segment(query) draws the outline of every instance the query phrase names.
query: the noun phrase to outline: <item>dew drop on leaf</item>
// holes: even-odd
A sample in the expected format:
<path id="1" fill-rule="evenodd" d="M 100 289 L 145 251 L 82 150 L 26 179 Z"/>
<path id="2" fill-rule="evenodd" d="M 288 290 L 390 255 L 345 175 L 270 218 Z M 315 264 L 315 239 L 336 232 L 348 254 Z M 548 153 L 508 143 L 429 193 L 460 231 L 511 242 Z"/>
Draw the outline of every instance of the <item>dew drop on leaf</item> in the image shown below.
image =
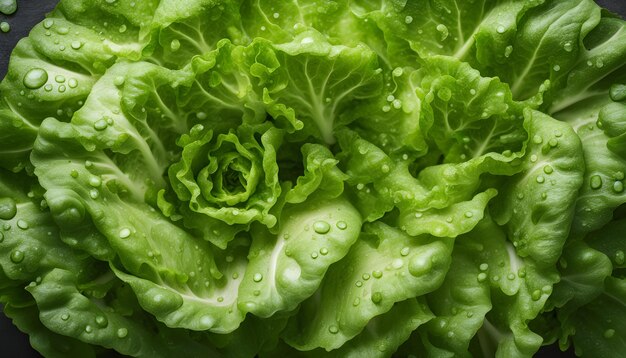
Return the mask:
<path id="1" fill-rule="evenodd" d="M 11 198 L 0 198 L 0 219 L 5 220 L 9 220 L 16 216 L 17 210 L 17 206 L 15 201 Z"/>
<path id="2" fill-rule="evenodd" d="M 23 79 L 23 83 L 26 88 L 33 89 L 37 89 L 43 86 L 48 80 L 48 73 L 44 69 L 38 68 L 33 68 L 25 74 Z"/>

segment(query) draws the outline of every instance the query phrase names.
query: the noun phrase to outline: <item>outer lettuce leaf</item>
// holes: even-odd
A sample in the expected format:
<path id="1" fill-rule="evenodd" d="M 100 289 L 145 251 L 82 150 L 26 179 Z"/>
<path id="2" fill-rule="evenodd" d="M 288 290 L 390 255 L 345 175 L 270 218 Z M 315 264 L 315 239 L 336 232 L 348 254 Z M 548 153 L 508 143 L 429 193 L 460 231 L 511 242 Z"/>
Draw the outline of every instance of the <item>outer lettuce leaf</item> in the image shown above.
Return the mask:
<path id="1" fill-rule="evenodd" d="M 30 190 L 39 190 L 32 180 L 25 180 L 20 176 L 10 173 L 0 168 L 0 268 L 5 278 L 15 281 L 17 285 L 24 285 L 53 267 L 76 271 L 82 266 L 83 260 L 87 260 L 83 254 L 64 245 L 61 241 L 57 240 L 58 230 L 48 210 L 42 210 L 41 205 L 45 208 L 46 202 L 40 197 L 35 197 L 35 191 Z M 30 192 L 32 199 L 26 194 Z M 32 202 L 38 199 L 38 203 Z"/>
<path id="2" fill-rule="evenodd" d="M 34 305 L 27 307 L 15 307 L 9 303 L 3 305 L 3 311 L 21 331 L 28 334 L 31 346 L 40 353 L 47 357 L 60 358 L 70 355 L 74 355 L 89 358 L 96 357 L 95 348 L 88 344 L 72 338 L 52 332 L 41 323 L 39 316 L 39 309 Z"/>
<path id="3" fill-rule="evenodd" d="M 222 302 L 217 301 L 230 289 L 232 278 L 221 273 L 212 259 L 213 255 L 212 248 L 203 240 L 192 236 L 174 225 L 136 196 L 132 199 L 125 196 L 117 182 L 132 183 L 103 151 L 89 152 L 79 144 L 73 125 L 50 120 L 43 123 L 33 158 L 41 182 L 48 190 L 46 196 L 53 212 L 71 217 L 64 224 L 81 223 L 86 213 L 91 216 L 95 226 L 106 238 L 120 259 L 124 268 L 134 275 L 129 278 L 137 292 L 144 308 L 174 326 L 180 325 L 194 329 L 210 329 L 220 320 L 226 320 L 214 329 L 221 331 L 230 331 L 237 327 L 243 316 L 231 309 L 237 294 Z M 74 160 L 69 162 L 63 158 L 71 153 Z M 211 301 L 215 305 L 202 305 L 204 299 Z M 144 289 L 154 286 L 155 290 L 149 292 Z M 98 195 L 92 195 L 96 189 Z"/>
<path id="4" fill-rule="evenodd" d="M 304 302 L 298 314 L 291 319 L 284 335 L 285 341 L 300 350 L 309 350 L 319 347 L 329 350 L 337 349 L 360 333 L 373 318 L 389 311 L 396 303 L 430 292 L 440 285 L 450 264 L 450 254 L 453 242 L 449 239 L 437 239 L 429 236 L 411 237 L 399 230 L 380 223 L 366 225 L 364 234 L 354 245 L 346 257 L 330 269 L 322 287 L 316 295 Z M 318 310 L 321 305 L 325 310 Z"/>
<path id="5" fill-rule="evenodd" d="M 266 231 L 251 229 L 253 240 L 248 257 L 249 261 L 239 294 L 239 307 L 242 311 L 249 312 L 261 317 L 268 317 L 279 311 L 290 311 L 296 308 L 299 303 L 313 294 L 318 288 L 330 265 L 342 259 L 357 239 L 361 226 L 361 218 L 358 212 L 345 197 L 341 196 L 334 199 L 318 198 L 309 198 L 306 203 L 285 207 L 286 212 L 281 219 L 280 227 L 275 235 Z"/>
<path id="6" fill-rule="evenodd" d="M 620 355 L 626 343 L 622 334 L 625 322 L 624 318 L 626 313 L 624 307 L 626 300 L 626 283 L 623 278 L 611 277 L 604 282 L 606 286 L 603 293 L 590 303 L 578 309 L 564 324 L 566 334 L 561 342 L 564 343 L 566 337 L 571 335 L 576 354 L 592 357 L 600 357 Z"/>
<path id="7" fill-rule="evenodd" d="M 424 108 L 423 103 L 423 91 L 420 85 L 420 79 L 419 72 L 410 67 L 397 67 L 389 74 L 385 72 L 385 91 L 367 103 L 354 108 L 350 115 L 355 118 L 353 123 L 357 132 L 361 137 L 389 153 L 398 152 L 415 152 L 421 155 L 427 152 L 428 146 L 420 125 L 422 118 L 428 116 L 428 107 Z"/>
<path id="8" fill-rule="evenodd" d="M 624 113 L 626 113 L 626 105 L 620 102 L 613 102 L 605 94 L 582 102 L 558 113 L 556 118 L 566 121 L 575 129 L 583 144 L 583 150 L 585 158 L 585 177 L 576 205 L 576 215 L 572 230 L 573 234 L 580 237 L 591 231 L 599 229 L 610 221 L 613 210 L 626 201 L 626 197 L 623 188 L 623 176 L 626 160 L 619 144 L 624 139 Z"/>
<path id="9" fill-rule="evenodd" d="M 51 330 L 65 336 L 74 337 L 84 342 L 114 349 L 123 354 L 133 356 L 169 356 L 168 349 L 169 343 L 162 338 L 172 339 L 176 336 L 170 334 L 164 337 L 159 337 L 152 334 L 148 328 L 148 323 L 129 317 L 124 317 L 114 312 L 108 312 L 100 307 L 94 298 L 86 297 L 78 291 L 73 275 L 69 272 L 57 269 L 53 269 L 50 273 L 43 277 L 41 283 L 28 288 L 37 302 L 40 313 L 40 319 Z M 188 338 L 185 347 L 189 354 L 209 351 L 208 347 L 204 347 L 199 344 L 194 344 Z M 179 336 L 177 340 L 183 338 Z"/>
<path id="10" fill-rule="evenodd" d="M 492 67 L 491 73 L 500 77 L 506 82 L 510 84 L 513 95 L 518 99 L 526 99 L 541 91 L 541 85 L 548 79 L 553 83 L 560 82 L 574 66 L 576 62 L 576 54 L 582 52 L 583 39 L 597 24 L 600 18 L 600 9 L 592 0 L 568 0 L 564 1 L 547 1 L 543 4 L 527 11 L 517 24 L 511 29 L 496 28 L 498 33 L 509 31 L 514 33 L 508 43 L 502 43 L 494 47 L 488 42 L 481 43 L 482 47 L 479 51 L 478 57 L 484 67 L 488 68 Z"/>
<path id="11" fill-rule="evenodd" d="M 537 111 L 525 111 L 526 125 L 530 138 L 525 149 L 525 157 L 522 166 L 524 170 L 506 183 L 503 191 L 504 199 L 496 202 L 495 219 L 501 225 L 506 224 L 512 241 L 523 257 L 527 256 L 545 265 L 553 265 L 558 259 L 569 233 L 569 228 L 574 216 L 575 203 L 583 180 L 583 159 L 580 140 L 569 126 Z"/>
<path id="12" fill-rule="evenodd" d="M 265 102 L 283 104 L 294 111 L 294 116 L 304 124 L 303 131 L 297 135 L 301 138 L 311 135 L 329 144 L 335 143 L 334 129 L 347 121 L 341 115 L 347 109 L 358 105 L 377 95 L 382 86 L 381 71 L 375 54 L 364 45 L 349 47 L 328 43 L 322 34 L 316 31 L 308 31 L 300 34 L 291 42 L 273 45 L 276 60 L 282 65 L 274 71 L 259 66 L 251 68 L 266 87 L 264 94 Z"/>
<path id="13" fill-rule="evenodd" d="M 305 201 L 308 197 L 314 193 L 317 197 L 322 196 L 330 198 L 338 197 L 344 190 L 344 181 L 349 178 L 335 166 L 338 162 L 328 148 L 321 145 L 313 144 L 304 144 L 302 148 L 305 170 L 304 175 L 298 177 L 295 187 L 286 193 L 285 200 L 290 203 L 300 203 Z"/>
<path id="14" fill-rule="evenodd" d="M 450 271 L 440 289 L 427 296 L 429 305 L 437 317 L 416 332 L 420 335 L 402 349 L 418 350 L 434 356 L 529 356 L 536 352 L 541 343 L 541 338 L 529 330 L 527 323 L 540 312 L 551 292 L 553 283 L 559 279 L 554 269 L 550 270 L 540 269 L 532 259 L 521 258 L 506 236 L 503 230 L 487 217 L 471 232 L 457 238 Z"/>
<path id="15" fill-rule="evenodd" d="M 281 355 L 287 355 L 291 357 L 360 357 L 364 356 L 381 357 L 391 357 L 402 343 L 406 341 L 412 331 L 432 318 L 432 314 L 428 310 L 426 304 L 414 299 L 410 299 L 395 304 L 388 312 L 373 318 L 359 335 L 347 342 L 339 348 L 328 352 L 320 348 L 309 351 L 298 351 L 285 343 L 262 357 L 271 357 Z"/>

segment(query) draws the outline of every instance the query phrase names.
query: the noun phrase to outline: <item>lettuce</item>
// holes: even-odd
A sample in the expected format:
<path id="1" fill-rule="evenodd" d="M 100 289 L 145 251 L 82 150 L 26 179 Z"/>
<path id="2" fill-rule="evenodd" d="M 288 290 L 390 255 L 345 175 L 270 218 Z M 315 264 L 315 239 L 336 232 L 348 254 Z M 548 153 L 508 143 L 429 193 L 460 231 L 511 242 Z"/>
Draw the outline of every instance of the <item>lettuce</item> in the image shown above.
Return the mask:
<path id="1" fill-rule="evenodd" d="M 564 351 L 572 344 L 577 354 L 592 357 L 620 356 L 626 349 L 625 215 L 626 129 L 626 23 L 588 0 L 476 1 L 437 0 L 268 1 L 213 0 L 64 0 L 14 48 L 9 69 L 0 89 L 0 301 L 17 327 L 30 335 L 31 345 L 46 357 L 95 356 L 108 349 L 136 357 L 213 356 L 220 357 L 335 356 L 531 357 L 543 346 L 557 342 Z"/>

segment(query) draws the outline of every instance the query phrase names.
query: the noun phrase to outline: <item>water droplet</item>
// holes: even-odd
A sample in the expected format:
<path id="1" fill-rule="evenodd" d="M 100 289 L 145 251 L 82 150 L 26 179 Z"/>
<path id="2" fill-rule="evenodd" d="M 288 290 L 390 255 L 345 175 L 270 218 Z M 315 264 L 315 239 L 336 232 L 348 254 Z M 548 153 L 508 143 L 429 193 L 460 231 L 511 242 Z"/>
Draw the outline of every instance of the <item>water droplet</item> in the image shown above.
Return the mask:
<path id="1" fill-rule="evenodd" d="M 372 272 L 372 276 L 375 278 L 380 279 L 383 275 L 382 271 L 376 270 Z"/>
<path id="2" fill-rule="evenodd" d="M 443 87 L 438 90 L 437 95 L 441 100 L 446 102 L 450 100 L 452 96 L 452 93 L 450 89 L 446 87 Z"/>
<path id="3" fill-rule="evenodd" d="M 543 169 L 544 173 L 549 174 L 553 173 L 553 168 L 549 165 L 545 165 Z"/>
<path id="4" fill-rule="evenodd" d="M 118 29 L 119 32 L 122 33 L 126 32 L 127 28 L 128 27 L 124 24 L 122 24 Z"/>
<path id="5" fill-rule="evenodd" d="M 278 19 L 280 15 L 280 14 L 276 12 L 277 13 L 273 13 L 273 17 L 276 19 Z"/>
<path id="6" fill-rule="evenodd" d="M 262 281 L 263 277 L 264 276 L 260 273 L 255 273 L 253 276 L 253 280 L 254 282 L 258 282 Z"/>
<path id="7" fill-rule="evenodd" d="M 335 325 L 330 325 L 328 329 L 331 334 L 337 334 L 339 330 L 337 326 Z"/>
<path id="8" fill-rule="evenodd" d="M 382 302 L 383 296 L 381 292 L 375 292 L 371 295 L 371 299 L 373 303 L 378 304 Z"/>
<path id="9" fill-rule="evenodd" d="M 52 19 L 45 19 L 43 23 L 43 27 L 46 29 L 50 29 L 54 24 L 54 20 Z"/>
<path id="10" fill-rule="evenodd" d="M 610 98 L 614 101 L 621 101 L 625 99 L 626 99 L 626 85 L 622 84 L 613 84 L 610 88 L 609 92 Z"/>
<path id="11" fill-rule="evenodd" d="M 170 47 L 171 51 L 175 52 L 179 50 L 181 46 L 181 44 L 179 40 L 177 39 L 173 39 L 170 43 Z"/>
<path id="12" fill-rule="evenodd" d="M 536 182 L 541 184 L 542 183 L 546 182 L 545 181 L 545 178 L 542 176 L 540 175 L 536 177 Z"/>
<path id="13" fill-rule="evenodd" d="M 400 254 L 403 256 L 408 256 L 409 252 L 410 254 L 410 249 L 409 247 L 405 247 L 401 249 Z"/>
<path id="14" fill-rule="evenodd" d="M 106 120 L 104 119 L 100 119 L 94 123 L 94 129 L 98 130 L 96 131 L 101 131 L 105 130 L 108 126 L 108 124 Z"/>
<path id="15" fill-rule="evenodd" d="M 89 185 L 92 187 L 96 188 L 101 186 L 102 182 L 100 178 L 95 176 L 94 176 L 89 179 Z"/>
<path id="16" fill-rule="evenodd" d="M 614 260 L 617 265 L 623 265 L 625 261 L 625 255 L 624 251 L 620 250 L 617 250 L 615 254 L 615 258 Z"/>
<path id="17" fill-rule="evenodd" d="M 473 212 L 469 211 L 465 212 L 464 216 L 467 218 L 472 218 L 473 216 Z"/>
<path id="18" fill-rule="evenodd" d="M 93 330 L 91 326 L 90 325 L 86 325 L 85 330 L 86 333 L 91 333 Z"/>
<path id="19" fill-rule="evenodd" d="M 489 265 L 486 263 L 482 263 L 481 265 L 480 263 L 479 269 L 482 271 L 486 271 L 488 269 Z"/>
<path id="20" fill-rule="evenodd" d="M 19 250 L 16 250 L 11 253 L 10 258 L 13 263 L 17 264 L 23 261 L 25 256 L 23 252 Z"/>
<path id="21" fill-rule="evenodd" d="M 472 95 L 476 95 L 476 93 L 477 93 L 475 89 L 473 89 L 473 88 L 469 90 L 470 94 Z"/>
<path id="22" fill-rule="evenodd" d="M 507 279 L 509 280 L 513 280 L 515 279 L 515 275 L 514 273 L 510 273 L 507 275 Z"/>
<path id="23" fill-rule="evenodd" d="M 613 189 L 616 193 L 620 193 L 623 192 L 624 188 L 624 185 L 622 181 L 615 181 L 613 184 Z"/>
<path id="24" fill-rule="evenodd" d="M 9 23 L 4 21 L 3 21 L 1 22 L 0 23 L 0 31 L 4 32 L 5 33 L 9 32 L 11 28 Z"/>
<path id="25" fill-rule="evenodd" d="M 353 306 L 355 306 L 355 307 L 359 305 L 360 303 L 360 298 L 358 297 L 356 297 L 353 302 Z"/>
<path id="26" fill-rule="evenodd" d="M 558 65 L 555 65 L 553 66 L 553 70 L 556 72 L 560 71 L 561 68 L 560 65 L 556 64 Z"/>
<path id="27" fill-rule="evenodd" d="M 590 179 L 590 187 L 595 190 L 600 189 L 602 186 L 602 178 L 598 175 L 593 175 Z"/>
<path id="28" fill-rule="evenodd" d="M 363 273 L 362 275 L 362 279 L 366 281 L 370 279 L 370 277 L 369 273 Z"/>
<path id="29" fill-rule="evenodd" d="M 319 255 L 318 254 L 317 252 L 312 252 L 311 254 L 311 258 L 313 259 L 317 259 Z"/>
<path id="30" fill-rule="evenodd" d="M 15 202 L 12 198 L 0 198 L 0 219 L 5 220 L 9 220 L 15 217 L 15 216 L 17 212 L 17 206 Z"/>
<path id="31" fill-rule="evenodd" d="M 506 31 L 505 30 L 504 26 L 501 25 L 496 28 L 497 33 L 502 34 Z"/>
<path id="32" fill-rule="evenodd" d="M 119 233 L 119 237 L 122 239 L 126 239 L 126 238 L 130 237 L 131 233 L 131 230 L 127 228 L 122 228 Z"/>
<path id="33" fill-rule="evenodd" d="M 356 281 L 355 283 L 356 287 L 362 287 L 363 284 L 362 281 Z"/>
<path id="34" fill-rule="evenodd" d="M 571 52 L 573 49 L 573 45 L 570 41 L 566 42 L 563 46 L 563 47 L 566 52 Z"/>
<path id="35" fill-rule="evenodd" d="M 321 248 L 320 250 L 320 254 L 323 255 L 327 255 L 329 251 L 327 248 Z"/>
<path id="36" fill-rule="evenodd" d="M 595 66 L 598 68 L 602 68 L 604 65 L 603 60 L 599 58 L 599 59 L 596 60 Z"/>
<path id="37" fill-rule="evenodd" d="M 23 82 L 24 86 L 30 89 L 37 89 L 43 86 L 48 80 L 48 73 L 43 69 L 39 68 L 35 68 L 28 71 L 23 78 Z"/>
<path id="38" fill-rule="evenodd" d="M 329 232 L 330 230 L 330 226 L 328 222 L 324 221 L 318 221 L 313 224 L 314 231 L 319 234 L 325 234 Z"/>
<path id="39" fill-rule="evenodd" d="M 97 316 L 95 319 L 97 325 L 102 328 L 106 327 L 108 325 L 108 321 L 106 317 L 102 316 Z"/>
<path id="40" fill-rule="evenodd" d="M 487 274 L 483 272 L 482 272 L 477 275 L 477 281 L 480 282 L 484 282 L 487 278 Z"/>
<path id="41" fill-rule="evenodd" d="M 506 58 L 510 57 L 511 54 L 513 50 L 513 46 L 509 45 L 505 47 L 505 50 L 504 55 Z"/>
<path id="42" fill-rule="evenodd" d="M 89 194 L 92 199 L 96 199 L 98 198 L 100 194 L 98 190 L 96 189 L 92 189 Z"/>
<path id="43" fill-rule="evenodd" d="M 557 146 L 558 146 L 558 141 L 554 138 L 553 138 L 549 140 L 548 145 L 549 143 L 550 147 L 554 147 L 553 148 Z"/>
<path id="44" fill-rule="evenodd" d="M 73 41 L 71 44 L 71 48 L 75 50 L 76 50 L 80 49 L 83 45 L 83 43 L 79 41 Z"/>
<path id="45" fill-rule="evenodd" d="M 113 81 L 114 85 L 118 87 L 122 86 L 125 82 L 125 77 L 123 76 L 116 76 Z"/>
<path id="46" fill-rule="evenodd" d="M 61 319 L 64 321 L 67 321 L 70 317 L 70 315 L 66 313 L 65 313 L 61 315 Z"/>
<path id="47" fill-rule="evenodd" d="M 67 80 L 66 79 L 63 75 L 59 75 L 55 76 L 55 81 L 58 83 L 63 83 Z"/>
<path id="48" fill-rule="evenodd" d="M 27 230 L 29 228 L 29 224 L 25 221 L 21 219 L 20 218 L 17 222 L 17 226 L 21 229 L 23 230 Z"/>
<path id="49" fill-rule="evenodd" d="M 315 40 L 311 37 L 304 37 L 300 42 L 302 45 L 309 44 L 313 43 L 314 41 Z"/>
<path id="50" fill-rule="evenodd" d="M 399 77 L 403 75 L 404 71 L 402 67 L 397 67 L 392 71 L 392 75 L 395 77 Z"/>
<path id="51" fill-rule="evenodd" d="M 449 33 L 448 28 L 443 24 L 439 24 L 436 26 L 436 30 L 441 33 L 441 41 L 445 40 L 448 37 Z"/>
<path id="52" fill-rule="evenodd" d="M 128 330 L 125 328 L 119 328 L 116 333 L 117 337 L 120 338 L 125 338 L 128 334 Z"/>
<path id="53" fill-rule="evenodd" d="M 406 16 L 405 19 L 405 23 L 407 24 L 411 24 L 413 21 L 413 17 L 411 16 Z"/>
<path id="54" fill-rule="evenodd" d="M 409 263 L 409 270 L 410 274 L 416 277 L 421 276 L 430 271 L 432 266 L 432 262 L 428 256 L 424 255 L 417 255 L 412 258 Z"/>

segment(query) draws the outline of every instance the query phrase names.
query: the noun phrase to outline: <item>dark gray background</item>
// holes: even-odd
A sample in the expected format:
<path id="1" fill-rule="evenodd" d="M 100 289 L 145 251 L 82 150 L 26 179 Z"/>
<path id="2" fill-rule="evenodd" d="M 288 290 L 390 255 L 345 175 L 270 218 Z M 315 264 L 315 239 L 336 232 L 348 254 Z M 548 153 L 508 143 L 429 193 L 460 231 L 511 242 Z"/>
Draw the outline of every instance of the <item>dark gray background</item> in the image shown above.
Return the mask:
<path id="1" fill-rule="evenodd" d="M 18 0 L 18 11 L 14 14 L 10 16 L 5 16 L 0 13 L 0 21 L 7 21 L 11 26 L 11 31 L 8 33 L 0 33 L 0 78 L 4 78 L 9 59 L 10 53 L 19 39 L 28 35 L 28 33 L 33 26 L 42 20 L 47 12 L 51 11 L 58 2 L 57 0 Z M 17 357 L 21 358 L 42 357 L 30 347 L 27 336 L 17 330 L 12 324 L 10 320 L 0 313 L 0 356 L 12 358 Z M 596 0 L 600 5 L 626 16 L 626 0 Z M 573 357 L 573 353 L 570 351 L 564 353 L 553 347 L 549 347 L 542 349 L 538 356 L 546 358 Z M 115 355 L 107 354 L 108 358 Z"/>

